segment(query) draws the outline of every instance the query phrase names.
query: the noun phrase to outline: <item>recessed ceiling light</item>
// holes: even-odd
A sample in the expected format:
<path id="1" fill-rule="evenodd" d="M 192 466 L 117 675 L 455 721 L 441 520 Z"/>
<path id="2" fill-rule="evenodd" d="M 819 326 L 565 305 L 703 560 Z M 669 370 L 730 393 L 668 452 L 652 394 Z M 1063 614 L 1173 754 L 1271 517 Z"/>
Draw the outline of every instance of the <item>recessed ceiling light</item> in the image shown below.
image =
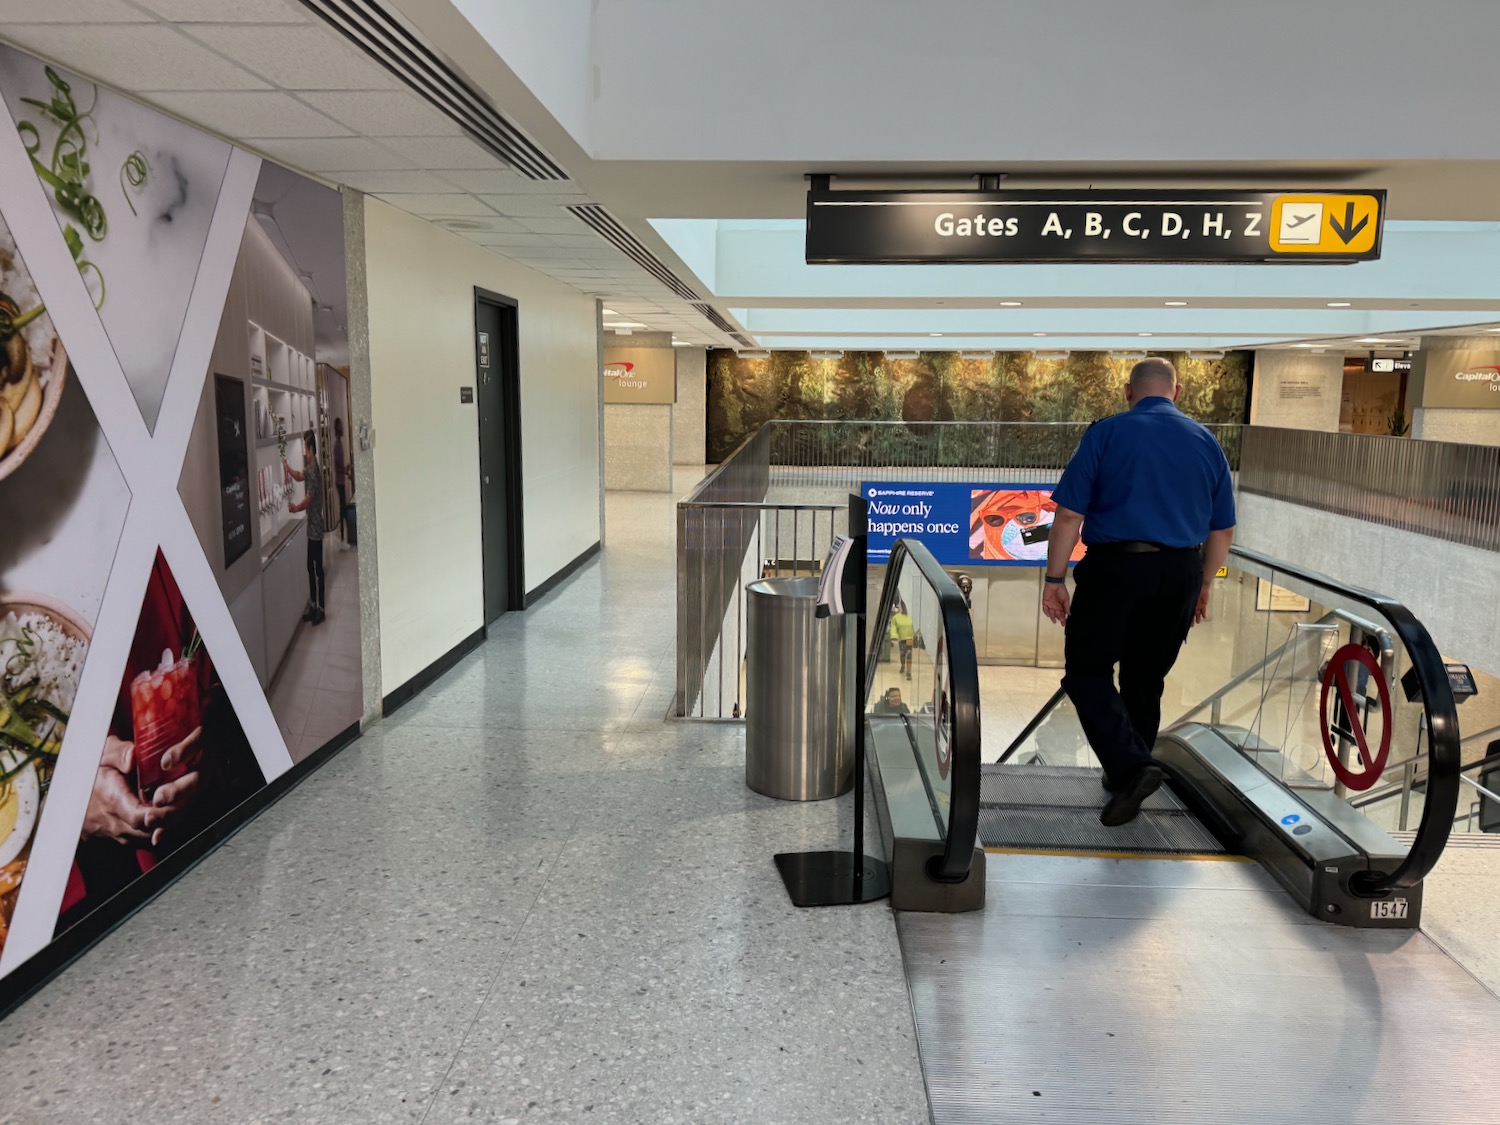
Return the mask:
<path id="1" fill-rule="evenodd" d="M 1493 328 L 1485 331 L 1492 333 L 1500 333 L 1500 328 Z"/>
<path id="2" fill-rule="evenodd" d="M 606 308 L 602 309 L 602 316 L 615 316 L 619 315 L 613 310 Z"/>
<path id="3" fill-rule="evenodd" d="M 1044 332 L 1035 332 L 1031 334 L 1035 337 L 1045 337 L 1047 334 Z"/>
<path id="4" fill-rule="evenodd" d="M 1334 308 L 1339 308 L 1350 307 L 1351 302 L 1345 301 L 1331 301 L 1327 303 L 1327 307 Z"/>
<path id="5" fill-rule="evenodd" d="M 1023 302 L 1015 300 L 1003 300 L 999 302 L 1002 307 L 1022 307 Z"/>
<path id="6" fill-rule="evenodd" d="M 1152 333 L 1148 332 L 1138 332 L 1137 335 L 1139 337 L 1148 337 L 1152 336 Z"/>
<path id="7" fill-rule="evenodd" d="M 1164 302 L 1167 307 L 1184 307 L 1188 305 L 1188 301 L 1176 300 Z"/>
<path id="8" fill-rule="evenodd" d="M 939 332 L 932 332 L 928 334 L 931 337 L 941 337 L 943 334 Z"/>

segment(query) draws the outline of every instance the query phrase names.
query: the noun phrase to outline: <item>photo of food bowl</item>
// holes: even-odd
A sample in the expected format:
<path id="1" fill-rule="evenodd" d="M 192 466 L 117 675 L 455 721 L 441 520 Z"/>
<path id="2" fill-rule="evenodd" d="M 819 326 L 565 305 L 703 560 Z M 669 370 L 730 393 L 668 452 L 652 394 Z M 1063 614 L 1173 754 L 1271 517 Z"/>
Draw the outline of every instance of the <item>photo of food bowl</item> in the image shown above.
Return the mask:
<path id="1" fill-rule="evenodd" d="M 90 626 L 68 607 L 39 593 L 0 593 L 0 949 L 4 944 L 29 859 L 32 840 L 73 705 L 91 637 Z"/>
<path id="2" fill-rule="evenodd" d="M 68 365 L 65 352 L 6 226 L 0 222 L 0 479 L 4 479 L 22 464 L 41 439 L 56 414 L 61 398 Z"/>

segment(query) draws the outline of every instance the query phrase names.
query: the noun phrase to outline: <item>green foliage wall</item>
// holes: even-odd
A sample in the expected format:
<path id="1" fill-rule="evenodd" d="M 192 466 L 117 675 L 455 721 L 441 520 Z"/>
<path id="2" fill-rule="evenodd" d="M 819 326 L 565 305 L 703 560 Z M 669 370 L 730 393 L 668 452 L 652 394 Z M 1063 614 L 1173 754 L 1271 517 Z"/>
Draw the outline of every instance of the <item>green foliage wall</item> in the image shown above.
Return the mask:
<path id="1" fill-rule="evenodd" d="M 719 462 L 762 424 L 770 419 L 928 421 L 1091 421 L 1124 410 L 1124 387 L 1133 359 L 1117 359 L 1104 352 L 1074 352 L 1064 359 L 1039 359 L 1031 352 L 1001 352 L 989 359 L 964 359 L 958 351 L 924 352 L 915 359 L 888 359 L 883 352 L 848 352 L 840 359 L 815 359 L 805 352 L 773 352 L 766 358 L 740 358 L 733 351 L 713 350 L 708 356 L 707 447 L 709 462 Z M 1221 359 L 1193 359 L 1182 353 L 1161 353 L 1176 366 L 1184 389 L 1178 404 L 1186 413 L 1204 423 L 1239 423 L 1246 419 L 1251 352 L 1229 352 Z"/>

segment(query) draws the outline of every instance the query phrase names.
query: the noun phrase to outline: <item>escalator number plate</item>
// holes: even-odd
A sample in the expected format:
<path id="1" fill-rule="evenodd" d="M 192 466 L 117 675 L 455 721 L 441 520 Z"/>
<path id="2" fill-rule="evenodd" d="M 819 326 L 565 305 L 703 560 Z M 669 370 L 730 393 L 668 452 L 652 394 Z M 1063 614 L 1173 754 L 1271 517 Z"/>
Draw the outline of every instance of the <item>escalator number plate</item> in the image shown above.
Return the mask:
<path id="1" fill-rule="evenodd" d="M 1405 919 L 1408 915 L 1408 900 L 1403 898 L 1384 901 L 1372 901 L 1370 917 L 1374 919 Z"/>

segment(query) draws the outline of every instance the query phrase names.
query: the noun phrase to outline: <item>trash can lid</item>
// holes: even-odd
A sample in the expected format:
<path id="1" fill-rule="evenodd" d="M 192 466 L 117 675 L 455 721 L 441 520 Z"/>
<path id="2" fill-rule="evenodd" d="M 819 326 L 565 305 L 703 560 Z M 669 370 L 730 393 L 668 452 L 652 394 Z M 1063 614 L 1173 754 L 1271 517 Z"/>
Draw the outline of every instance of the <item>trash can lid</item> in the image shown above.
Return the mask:
<path id="1" fill-rule="evenodd" d="M 800 577 L 782 577 L 763 579 L 752 582 L 746 588 L 749 592 L 761 595 L 784 597 L 816 598 L 820 581 L 815 577 L 798 576 Z"/>

